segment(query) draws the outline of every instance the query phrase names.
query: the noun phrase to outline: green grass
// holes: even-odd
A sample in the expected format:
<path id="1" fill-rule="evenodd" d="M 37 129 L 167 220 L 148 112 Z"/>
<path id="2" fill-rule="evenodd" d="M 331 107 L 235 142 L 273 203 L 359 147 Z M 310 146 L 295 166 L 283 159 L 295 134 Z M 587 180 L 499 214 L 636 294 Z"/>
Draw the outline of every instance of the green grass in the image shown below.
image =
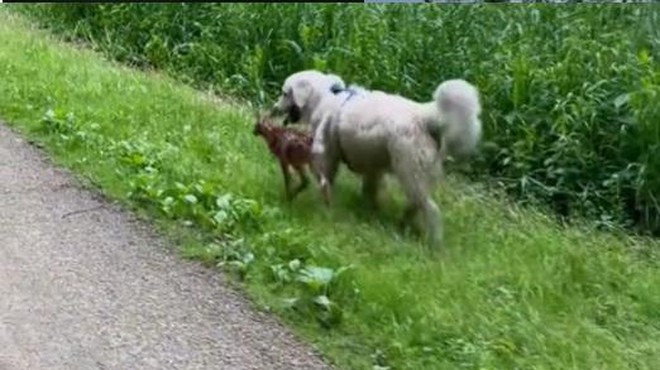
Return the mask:
<path id="1" fill-rule="evenodd" d="M 0 116 L 32 139 L 44 145 L 57 161 L 89 179 L 107 195 L 149 215 L 167 231 L 177 234 L 184 254 L 213 264 L 218 263 L 237 273 L 254 302 L 279 314 L 299 333 L 320 348 L 341 369 L 372 369 L 375 365 L 397 369 L 655 369 L 660 361 L 660 273 L 656 241 L 594 231 L 587 225 L 561 228 L 539 212 L 511 205 L 502 197 L 452 177 L 436 194 L 445 216 L 446 247 L 442 252 L 426 250 L 413 235 L 400 235 L 393 225 L 402 208 L 402 197 L 394 183 L 389 187 L 382 214 L 373 215 L 361 209 L 358 183 L 348 171 L 341 172 L 336 205 L 325 210 L 316 191 L 305 192 L 291 207 L 283 201 L 281 177 L 263 142 L 251 135 L 251 111 L 244 105 L 223 103 L 158 73 L 141 72 L 107 61 L 95 53 L 59 41 L 2 9 L 0 20 Z"/>

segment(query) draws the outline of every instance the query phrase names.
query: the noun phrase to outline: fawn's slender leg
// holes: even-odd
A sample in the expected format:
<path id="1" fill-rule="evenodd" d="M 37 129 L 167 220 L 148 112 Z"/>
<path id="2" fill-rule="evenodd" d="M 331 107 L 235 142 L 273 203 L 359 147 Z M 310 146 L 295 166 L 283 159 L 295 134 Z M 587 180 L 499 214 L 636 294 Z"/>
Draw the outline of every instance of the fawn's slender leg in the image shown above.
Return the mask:
<path id="1" fill-rule="evenodd" d="M 286 196 L 287 200 L 291 200 L 290 183 L 291 180 L 289 171 L 288 164 L 283 161 L 280 161 L 280 164 L 284 179 L 285 191 Z"/>
<path id="2" fill-rule="evenodd" d="M 304 165 L 295 165 L 294 168 L 299 175 L 301 181 L 298 187 L 294 190 L 292 195 L 292 199 L 305 189 L 307 188 L 309 184 L 309 180 L 306 174 L 306 171 Z"/>

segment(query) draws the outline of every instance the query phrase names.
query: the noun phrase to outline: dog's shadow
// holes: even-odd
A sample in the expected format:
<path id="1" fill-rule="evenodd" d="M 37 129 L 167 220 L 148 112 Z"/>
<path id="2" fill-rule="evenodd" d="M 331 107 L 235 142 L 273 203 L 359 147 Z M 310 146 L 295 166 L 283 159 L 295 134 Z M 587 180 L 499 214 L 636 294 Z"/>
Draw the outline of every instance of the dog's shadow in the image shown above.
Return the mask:
<path id="1" fill-rule="evenodd" d="M 333 192 L 333 201 L 330 207 L 323 204 L 321 196 L 317 189 L 311 187 L 292 202 L 288 202 L 282 198 L 281 205 L 297 217 L 306 218 L 312 212 L 316 213 L 321 209 L 328 219 L 342 222 L 357 223 L 366 227 L 383 230 L 393 235 L 396 239 L 408 242 L 423 243 L 423 236 L 417 223 L 408 222 L 402 223 L 403 212 L 405 205 L 405 198 L 397 183 L 384 181 L 378 199 L 378 208 L 370 205 L 361 192 L 361 185 L 358 179 L 340 179 L 335 185 Z"/>

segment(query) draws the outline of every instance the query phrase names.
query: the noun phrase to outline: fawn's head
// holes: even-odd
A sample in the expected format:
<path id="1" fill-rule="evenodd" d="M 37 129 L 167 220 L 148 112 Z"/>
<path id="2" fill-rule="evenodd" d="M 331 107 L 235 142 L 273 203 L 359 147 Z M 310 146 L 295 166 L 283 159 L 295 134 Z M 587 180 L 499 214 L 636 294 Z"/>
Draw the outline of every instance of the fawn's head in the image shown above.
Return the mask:
<path id="1" fill-rule="evenodd" d="M 272 119 L 270 115 L 265 114 L 261 112 L 255 112 L 255 118 L 256 122 L 253 128 L 253 133 L 255 136 L 264 135 L 267 133 L 269 127 L 272 126 Z"/>

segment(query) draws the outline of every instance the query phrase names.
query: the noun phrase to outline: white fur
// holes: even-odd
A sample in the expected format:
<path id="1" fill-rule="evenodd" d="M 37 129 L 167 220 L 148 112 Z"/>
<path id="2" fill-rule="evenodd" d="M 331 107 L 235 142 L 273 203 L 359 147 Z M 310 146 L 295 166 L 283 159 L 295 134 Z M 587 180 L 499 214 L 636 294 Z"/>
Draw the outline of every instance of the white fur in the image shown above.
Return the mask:
<path id="1" fill-rule="evenodd" d="M 371 91 L 352 85 L 354 94 L 345 91 L 336 94 L 331 91 L 333 86 L 345 87 L 344 83 L 338 76 L 311 70 L 296 73 L 288 77 L 283 84 L 283 93 L 274 108 L 281 111 L 288 111 L 294 106 L 299 109 L 302 121 L 311 125 L 315 136 L 313 148 L 315 165 L 321 174 L 321 184 L 325 194 L 329 196 L 339 163 L 344 160 L 349 169 L 363 177 L 363 192 L 374 204 L 381 179 L 385 173 L 393 173 L 401 184 L 408 199 L 404 219 L 409 219 L 419 211 L 423 213 L 430 243 L 436 244 L 441 241 L 442 233 L 440 211 L 430 194 L 441 170 L 442 160 L 446 155 L 468 155 L 475 150 L 481 137 L 480 104 L 478 91 L 472 84 L 460 79 L 447 80 L 436 88 L 431 102 L 419 103 L 401 96 L 380 91 Z"/>

